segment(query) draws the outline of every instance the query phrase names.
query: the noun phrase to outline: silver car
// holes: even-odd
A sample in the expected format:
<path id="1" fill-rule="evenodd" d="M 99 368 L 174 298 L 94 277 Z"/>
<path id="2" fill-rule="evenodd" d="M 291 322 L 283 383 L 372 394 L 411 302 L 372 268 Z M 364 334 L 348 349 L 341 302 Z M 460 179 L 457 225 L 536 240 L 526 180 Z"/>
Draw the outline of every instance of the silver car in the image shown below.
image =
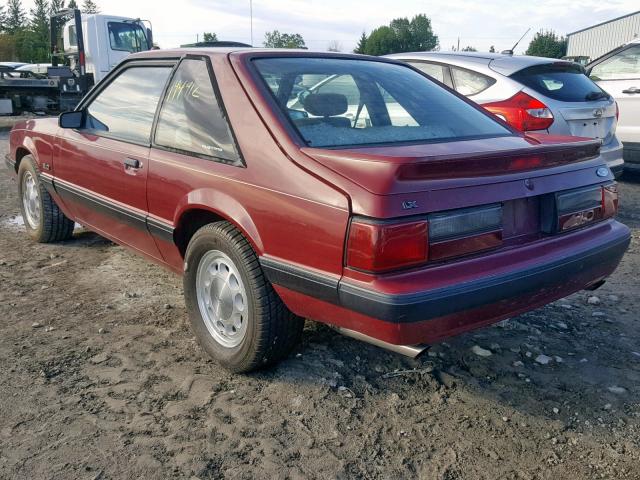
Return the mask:
<path id="1" fill-rule="evenodd" d="M 584 68 L 576 63 L 547 58 L 473 52 L 418 52 L 394 54 L 388 56 L 408 63 L 480 104 L 521 131 L 545 131 L 550 134 L 599 138 L 602 142 L 601 154 L 616 177 L 622 173 L 624 163 L 621 143 L 616 136 L 618 109 L 614 99 L 584 74 Z"/>

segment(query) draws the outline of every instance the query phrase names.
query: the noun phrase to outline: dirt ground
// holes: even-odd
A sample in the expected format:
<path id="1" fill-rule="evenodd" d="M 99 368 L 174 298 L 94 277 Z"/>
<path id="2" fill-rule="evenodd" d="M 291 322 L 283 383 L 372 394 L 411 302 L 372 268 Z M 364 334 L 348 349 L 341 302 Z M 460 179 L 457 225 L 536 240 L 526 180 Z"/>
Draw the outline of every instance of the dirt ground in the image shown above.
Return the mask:
<path id="1" fill-rule="evenodd" d="M 179 278 L 92 233 L 78 230 L 73 241 L 55 245 L 37 245 L 28 240 L 20 225 L 15 183 L 0 166 L 0 478 L 50 479 L 169 478 L 256 478 L 591 479 L 595 478 L 640 479 L 640 180 L 621 182 L 621 219 L 633 229 L 633 242 L 619 269 L 599 291 L 584 292 L 506 322 L 434 345 L 427 355 L 414 361 L 341 336 L 326 327 L 308 321 L 303 342 L 290 358 L 272 370 L 250 375 L 231 375 L 215 365 L 196 344 L 189 329 Z M 5 156 L 7 133 L 0 134 L 0 155 Z M 474 352 L 475 345 L 487 351 L 483 357 Z"/>

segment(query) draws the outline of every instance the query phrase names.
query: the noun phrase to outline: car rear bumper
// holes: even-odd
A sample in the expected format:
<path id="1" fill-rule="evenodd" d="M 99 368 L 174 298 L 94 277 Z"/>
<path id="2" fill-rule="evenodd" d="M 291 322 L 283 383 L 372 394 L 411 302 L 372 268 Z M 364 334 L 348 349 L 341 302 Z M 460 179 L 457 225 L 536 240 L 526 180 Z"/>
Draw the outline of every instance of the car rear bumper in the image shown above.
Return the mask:
<path id="1" fill-rule="evenodd" d="M 616 178 L 618 178 L 622 173 L 625 166 L 625 162 L 623 152 L 623 146 L 616 137 L 608 145 L 601 147 L 601 155 Z"/>
<path id="2" fill-rule="evenodd" d="M 368 284 L 345 278 L 333 286 L 329 281 L 323 284 L 321 278 L 315 278 L 316 286 L 306 289 L 300 288 L 306 281 L 299 271 L 294 279 L 281 275 L 270 261 L 262 262 L 266 273 L 287 305 L 297 314 L 358 331 L 389 343 L 409 345 L 432 342 L 533 309 L 600 282 L 615 270 L 629 244 L 630 233 L 627 227 L 615 221 L 609 221 L 593 227 L 552 239 L 539 241 L 537 245 L 489 255 L 450 265 L 380 279 Z M 328 294 L 335 287 L 335 298 Z"/>
<path id="3" fill-rule="evenodd" d="M 640 172 L 640 142 L 623 142 L 624 149 L 623 151 L 623 155 L 625 163 L 625 170 Z"/>

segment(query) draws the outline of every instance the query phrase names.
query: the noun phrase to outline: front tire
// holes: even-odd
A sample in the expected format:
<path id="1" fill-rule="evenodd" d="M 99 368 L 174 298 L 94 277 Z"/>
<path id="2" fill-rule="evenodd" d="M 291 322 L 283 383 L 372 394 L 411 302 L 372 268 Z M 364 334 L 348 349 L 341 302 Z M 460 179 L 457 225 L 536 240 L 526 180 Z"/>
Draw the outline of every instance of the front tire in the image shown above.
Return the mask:
<path id="1" fill-rule="evenodd" d="M 35 241 L 41 243 L 50 243 L 71 239 L 75 223 L 65 216 L 46 189 L 39 178 L 34 159 L 31 155 L 27 155 L 21 159 L 18 171 L 18 189 L 21 211 L 27 233 Z"/>
<path id="2" fill-rule="evenodd" d="M 300 338 L 305 321 L 288 310 L 264 275 L 254 251 L 244 236 L 229 222 L 218 222 L 201 227 L 190 240 L 185 257 L 184 290 L 192 327 L 199 342 L 211 357 L 223 366 L 233 372 L 246 372 L 270 365 L 287 356 Z"/>

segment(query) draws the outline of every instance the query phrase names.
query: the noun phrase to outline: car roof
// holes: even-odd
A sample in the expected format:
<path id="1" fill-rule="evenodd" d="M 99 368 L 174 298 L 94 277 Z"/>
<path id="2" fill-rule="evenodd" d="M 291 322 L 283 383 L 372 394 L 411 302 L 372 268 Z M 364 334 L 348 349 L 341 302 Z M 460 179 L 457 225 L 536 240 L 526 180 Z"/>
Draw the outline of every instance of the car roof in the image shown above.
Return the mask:
<path id="1" fill-rule="evenodd" d="M 424 59 L 439 60 L 446 63 L 450 60 L 463 67 L 465 63 L 472 65 L 479 63 L 483 63 L 496 72 L 506 76 L 509 76 L 521 70 L 531 66 L 554 63 L 564 63 L 571 64 L 571 62 L 550 58 L 522 55 L 513 55 L 497 53 L 481 52 L 410 52 L 388 55 L 389 58 L 402 59 Z"/>
<path id="2" fill-rule="evenodd" d="M 127 57 L 127 60 L 150 58 L 161 59 L 170 59 L 179 58 L 186 55 L 226 56 L 230 54 L 237 54 L 251 56 L 271 56 L 275 57 L 282 56 L 326 57 L 339 58 L 352 58 L 379 61 L 385 61 L 391 63 L 398 63 L 395 59 L 389 58 L 348 53 L 313 51 L 305 49 L 288 49 L 284 48 L 280 49 L 266 48 L 238 47 L 231 47 L 192 47 L 168 49 L 161 49 L 151 50 L 135 53 Z"/>

